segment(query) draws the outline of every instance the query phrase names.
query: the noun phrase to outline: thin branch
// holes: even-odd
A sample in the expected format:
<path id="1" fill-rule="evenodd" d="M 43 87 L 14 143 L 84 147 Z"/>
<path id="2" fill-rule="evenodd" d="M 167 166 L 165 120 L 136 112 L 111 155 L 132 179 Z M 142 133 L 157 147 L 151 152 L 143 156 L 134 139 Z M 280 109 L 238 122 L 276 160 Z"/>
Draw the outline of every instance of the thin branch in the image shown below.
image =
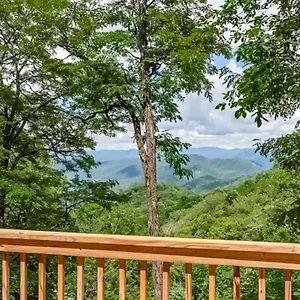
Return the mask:
<path id="1" fill-rule="evenodd" d="M 148 9 L 153 5 L 156 0 L 153 0 L 151 1 L 146 5 L 146 9 Z"/>

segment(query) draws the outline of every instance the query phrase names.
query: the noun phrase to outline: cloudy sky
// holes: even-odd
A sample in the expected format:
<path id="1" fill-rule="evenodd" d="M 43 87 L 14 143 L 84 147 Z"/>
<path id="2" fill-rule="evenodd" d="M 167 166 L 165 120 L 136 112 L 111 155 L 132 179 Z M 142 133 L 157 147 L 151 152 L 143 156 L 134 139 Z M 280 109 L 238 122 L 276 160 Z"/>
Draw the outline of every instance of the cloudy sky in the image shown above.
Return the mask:
<path id="1" fill-rule="evenodd" d="M 194 94 L 187 95 L 185 101 L 179 105 L 183 121 L 178 123 L 164 124 L 160 125 L 161 130 L 168 130 L 176 136 L 180 137 L 182 141 L 189 142 L 194 147 L 203 147 L 214 146 L 228 149 L 233 148 L 248 148 L 253 145 L 256 138 L 264 140 L 270 137 L 274 137 L 283 135 L 292 131 L 296 123 L 300 118 L 300 111 L 292 119 L 286 120 L 270 120 L 266 122 L 259 128 L 256 127 L 253 118 L 249 117 L 245 119 L 235 119 L 233 110 L 228 109 L 221 111 L 213 109 L 219 102 L 223 102 L 222 96 L 225 88 L 217 75 L 211 78 L 214 84 L 213 94 L 214 100 L 211 104 L 203 96 Z M 101 136 L 96 137 L 98 149 L 131 149 L 136 147 L 132 139 L 133 133 L 129 126 L 128 131 L 113 138 Z M 226 61 L 220 57 L 215 57 L 215 63 L 218 68 L 226 65 L 236 72 L 242 73 L 242 69 L 236 64 L 235 60 Z M 207 1 L 215 7 L 220 7 L 224 2 L 224 0 L 209 0 Z M 277 9 L 269 11 L 274 13 Z"/>
<path id="2" fill-rule="evenodd" d="M 201 147 L 214 146 L 228 149 L 233 148 L 246 148 L 250 147 L 254 144 L 253 140 L 256 138 L 265 139 L 282 135 L 292 131 L 296 122 L 300 117 L 300 113 L 288 120 L 271 120 L 267 123 L 265 123 L 259 128 L 256 127 L 253 118 L 249 117 L 245 119 L 235 119 L 233 110 L 227 109 L 224 111 L 215 110 L 214 107 L 220 102 L 222 102 L 222 95 L 225 89 L 217 75 L 211 78 L 214 83 L 214 88 L 213 93 L 214 101 L 210 104 L 203 96 L 194 94 L 187 95 L 185 101 L 179 105 L 183 120 L 182 122 L 166 124 L 162 124 L 161 129 L 166 129 L 176 136 L 180 137 L 183 141 L 188 142 L 194 147 Z M 132 138 L 133 134 L 130 126 L 127 133 L 117 135 L 117 137 L 111 138 L 100 136 L 96 137 L 98 144 L 97 149 L 129 149 L 136 148 Z M 235 71 L 241 72 L 241 69 L 236 64 L 234 60 L 227 62 L 230 68 Z M 218 57 L 216 63 L 217 65 L 224 64 Z"/>

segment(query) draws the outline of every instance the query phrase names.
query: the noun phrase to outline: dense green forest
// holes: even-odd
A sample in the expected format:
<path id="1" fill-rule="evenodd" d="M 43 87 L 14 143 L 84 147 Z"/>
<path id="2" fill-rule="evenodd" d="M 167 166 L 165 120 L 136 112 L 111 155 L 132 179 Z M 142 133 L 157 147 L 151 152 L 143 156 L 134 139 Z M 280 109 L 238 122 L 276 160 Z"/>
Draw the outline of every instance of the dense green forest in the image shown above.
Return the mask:
<path id="1" fill-rule="evenodd" d="M 103 1 L 85 0 L 0 0 L 0 228 L 105 233 L 111 234 L 189 237 L 211 239 L 300 242 L 300 123 L 297 119 L 300 107 L 300 51 L 299 0 L 227 0 L 216 8 L 207 1 L 189 0 L 117 0 Z M 270 119 L 295 120 L 295 128 L 288 134 L 256 141 L 257 152 L 272 159 L 274 166 L 269 172 L 256 162 L 240 159 L 208 159 L 196 154 L 188 155 L 189 143 L 172 134 L 164 125 L 182 121 L 180 106 L 191 93 L 203 100 L 213 101 L 213 75 L 221 77 L 224 87 L 223 102 L 216 104 L 216 110 L 231 109 L 236 119 L 253 118 L 253 126 L 260 127 Z M 99 164 L 91 153 L 97 146 L 97 137 L 102 136 L 113 138 L 127 131 L 131 132 L 140 166 L 135 160 Z M 232 297 L 232 267 L 217 267 L 217 300 L 226 300 Z M 208 271 L 206 266 L 193 266 L 193 299 L 207 299 Z M 242 269 L 242 300 L 257 299 L 257 269 Z M 161 300 L 162 264 L 154 261 L 149 267 L 149 299 Z M 282 271 L 267 270 L 267 299 L 283 299 L 283 275 Z M 106 263 L 106 287 L 107 299 L 118 299 L 117 262 L 109 259 Z M 174 264 L 171 270 L 172 289 L 171 300 L 184 299 L 183 266 Z M 48 256 L 47 261 L 47 299 L 56 299 L 57 258 Z M 28 261 L 28 300 L 37 300 L 37 256 L 30 255 Z M 128 261 L 128 300 L 138 299 L 138 262 Z M 86 299 L 96 299 L 95 260 L 86 259 Z M 11 252 L 11 299 L 19 299 L 19 255 Z M 75 299 L 76 278 L 75 258 L 68 258 L 66 277 L 68 299 Z M 293 297 L 300 300 L 300 274 L 294 272 Z M 238 73 L 228 67 L 229 60 L 235 61 L 242 71 Z M 223 68 L 215 64 L 216 56 L 228 63 Z M 145 183 L 131 187 L 135 181 Z"/>
<path id="2" fill-rule="evenodd" d="M 159 183 L 159 212 L 162 224 L 162 234 L 166 236 L 187 237 L 210 239 L 298 242 L 300 237 L 299 217 L 300 213 L 300 175 L 294 172 L 275 169 L 257 175 L 233 187 L 215 189 L 207 194 L 200 194 L 171 183 Z M 106 194 L 99 194 L 90 201 L 85 201 L 80 204 L 70 213 L 68 225 L 62 229 L 79 232 L 136 235 L 147 235 L 147 208 L 145 191 L 142 184 L 119 193 L 111 193 L 109 201 Z M 208 267 L 194 265 L 193 270 L 193 289 L 194 299 L 208 299 Z M 232 267 L 217 267 L 217 299 L 232 299 Z M 284 272 L 280 270 L 267 270 L 267 299 L 283 299 Z M 241 274 L 242 299 L 257 299 L 257 269 L 244 268 Z M 118 268 L 117 261 L 110 260 L 106 261 L 106 295 L 108 299 L 118 299 Z M 172 288 L 171 299 L 184 299 L 184 274 L 183 265 L 173 264 L 171 270 L 171 280 Z M 128 295 L 129 300 L 137 299 L 139 295 L 139 267 L 138 262 L 127 261 Z M 86 292 L 85 299 L 96 299 L 96 263 L 94 259 L 87 259 L 86 264 Z M 49 299 L 55 299 L 56 279 L 56 258 L 48 257 L 48 273 L 47 282 Z M 76 290 L 76 276 L 75 261 L 69 257 L 67 267 L 67 293 L 71 298 L 75 296 Z M 37 258 L 33 256 L 29 275 L 30 293 L 33 297 L 37 288 L 37 274 L 35 270 L 37 266 Z M 294 272 L 293 298 L 297 299 L 300 295 L 300 274 Z M 18 290 L 18 265 L 12 271 L 12 290 Z M 149 298 L 153 298 L 151 282 L 149 277 Z M 47 213 L 53 218 L 58 220 L 52 209 Z M 35 219 L 39 222 L 45 217 L 41 215 Z"/>
<path id="3" fill-rule="evenodd" d="M 200 195 L 173 184 L 163 183 L 159 185 L 159 212 L 161 216 L 163 234 L 167 236 L 204 238 L 215 239 L 266 241 L 298 242 L 300 237 L 299 217 L 300 209 L 300 177 L 296 173 L 279 170 L 273 170 L 258 175 L 232 188 L 214 190 L 206 195 Z M 125 192 L 128 202 L 116 205 L 107 210 L 97 203 L 85 204 L 75 212 L 78 230 L 85 232 L 101 232 L 117 234 L 124 234 L 143 235 L 147 233 L 147 207 L 144 199 L 146 195 L 142 186 L 138 186 Z M 193 270 L 193 291 L 195 299 L 208 299 L 208 270 L 206 266 L 195 266 Z M 232 299 L 232 267 L 219 267 L 217 274 L 217 299 Z M 269 270 L 267 274 L 267 299 L 283 299 L 284 271 Z M 257 269 L 243 269 L 241 277 L 242 287 L 242 299 L 257 299 Z M 172 270 L 172 294 L 171 299 L 184 299 L 183 265 L 173 265 Z M 128 263 L 129 272 L 128 277 L 129 286 L 128 299 L 136 299 L 138 295 L 138 265 L 134 263 Z M 107 294 L 109 299 L 118 299 L 117 292 L 117 281 L 116 264 L 109 263 L 107 280 L 109 281 Z M 296 300 L 300 295 L 299 274 L 295 271 L 293 293 Z M 90 270 L 89 276 L 95 276 L 94 269 Z M 91 300 L 95 296 L 95 289 L 91 294 Z M 95 279 L 90 279 L 92 283 Z M 84 222 L 88 219 L 89 223 Z"/>

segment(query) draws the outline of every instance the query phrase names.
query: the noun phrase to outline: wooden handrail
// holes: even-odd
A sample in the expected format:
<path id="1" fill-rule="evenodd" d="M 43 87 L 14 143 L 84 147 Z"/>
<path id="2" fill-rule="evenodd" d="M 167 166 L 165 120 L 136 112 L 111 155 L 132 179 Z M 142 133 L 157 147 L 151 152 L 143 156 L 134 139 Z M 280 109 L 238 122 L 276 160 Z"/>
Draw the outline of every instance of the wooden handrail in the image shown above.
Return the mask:
<path id="1" fill-rule="evenodd" d="M 140 300 L 147 300 L 147 261 L 159 261 L 163 263 L 162 267 L 163 271 L 163 300 L 170 300 L 170 263 L 177 262 L 185 264 L 185 300 L 192 300 L 192 264 L 205 264 L 209 266 L 209 300 L 215 300 L 216 294 L 216 269 L 218 265 L 233 266 L 233 299 L 240 300 L 240 267 L 258 267 L 258 279 L 259 285 L 258 296 L 259 300 L 266 300 L 266 268 L 276 268 L 285 269 L 285 300 L 292 300 L 292 270 L 300 270 L 300 244 L 234 241 L 208 240 L 177 238 L 129 236 L 54 232 L 31 231 L 21 230 L 0 229 L 0 251 L 2 251 L 2 300 L 9 300 L 9 280 L 10 274 L 9 253 L 20 253 L 20 299 L 27 300 L 27 254 L 39 254 L 38 283 L 39 300 L 46 299 L 46 271 L 47 255 L 58 255 L 58 280 L 57 291 L 59 300 L 65 300 L 65 256 L 77 256 L 77 299 L 84 299 L 84 267 L 85 257 L 93 257 L 97 259 L 97 300 L 104 300 L 105 276 L 105 259 L 117 259 L 119 263 L 119 300 L 126 300 L 126 260 L 140 260 Z"/>
<path id="2" fill-rule="evenodd" d="M 149 261 L 159 261 L 189 263 L 195 263 L 213 265 L 223 265 L 253 267 L 289 269 L 300 270 L 300 244 L 237 241 L 209 240 L 178 238 L 154 237 L 108 235 L 73 233 L 30 231 L 20 230 L 0 229 L 0 251 L 5 252 L 10 252 L 57 255 L 125 259 L 131 259 Z"/>

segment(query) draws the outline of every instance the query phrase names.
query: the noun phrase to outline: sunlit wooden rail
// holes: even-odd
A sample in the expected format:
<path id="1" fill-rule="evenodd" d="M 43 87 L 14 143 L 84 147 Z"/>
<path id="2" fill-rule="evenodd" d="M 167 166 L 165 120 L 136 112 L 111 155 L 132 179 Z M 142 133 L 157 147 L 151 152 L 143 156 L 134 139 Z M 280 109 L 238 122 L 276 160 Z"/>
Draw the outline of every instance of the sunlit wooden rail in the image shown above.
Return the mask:
<path id="1" fill-rule="evenodd" d="M 204 264 L 209 266 L 208 278 L 209 286 L 209 300 L 214 300 L 216 296 L 216 267 L 224 265 L 233 267 L 233 299 L 239 300 L 241 296 L 240 289 L 242 283 L 240 279 L 240 267 L 252 267 L 257 268 L 259 288 L 257 292 L 259 300 L 266 300 L 266 268 L 277 268 L 285 270 L 285 300 L 292 300 L 292 270 L 300 270 L 300 245 L 296 244 L 250 242 L 169 238 L 87 234 L 48 232 L 13 230 L 0 229 L 0 249 L 2 253 L 2 300 L 9 300 L 10 294 L 10 265 L 9 261 L 11 253 L 20 253 L 20 300 L 27 300 L 27 254 L 39 254 L 38 273 L 38 294 L 39 300 L 45 300 L 47 287 L 46 276 L 46 256 L 53 255 L 58 257 L 58 273 L 57 294 L 59 300 L 65 299 L 65 256 L 77 256 L 77 300 L 84 300 L 84 265 L 85 257 L 97 258 L 97 300 L 103 300 L 105 292 L 105 259 L 117 259 L 119 263 L 119 300 L 126 300 L 126 260 L 140 260 L 140 300 L 147 300 L 147 284 L 146 280 L 147 262 L 160 260 L 163 264 L 163 300 L 168 300 L 170 296 L 170 265 L 175 262 L 185 264 L 185 300 L 192 300 L 192 264 Z"/>

